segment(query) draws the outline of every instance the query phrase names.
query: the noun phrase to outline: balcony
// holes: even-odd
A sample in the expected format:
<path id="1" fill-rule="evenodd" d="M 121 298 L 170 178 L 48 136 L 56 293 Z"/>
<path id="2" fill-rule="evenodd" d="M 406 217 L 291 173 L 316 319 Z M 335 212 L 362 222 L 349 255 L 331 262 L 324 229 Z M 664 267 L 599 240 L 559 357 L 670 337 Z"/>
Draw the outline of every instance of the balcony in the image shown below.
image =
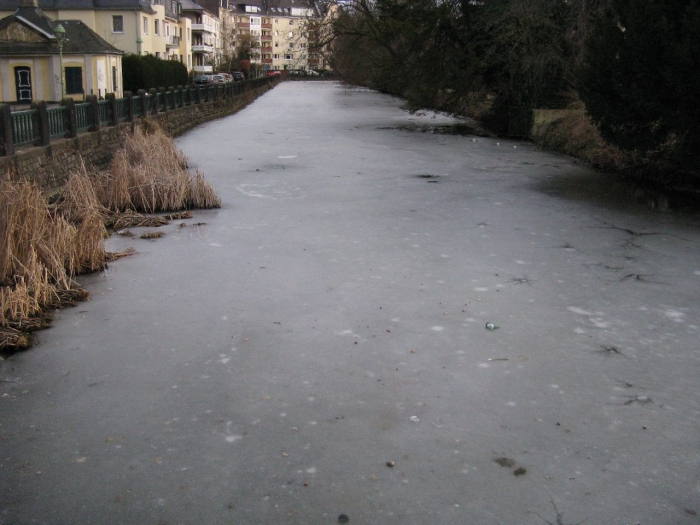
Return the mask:
<path id="1" fill-rule="evenodd" d="M 195 65 L 194 67 L 193 65 L 193 70 L 197 73 L 212 73 L 213 71 L 213 66 L 211 65 Z"/>
<path id="2" fill-rule="evenodd" d="M 272 29 L 272 26 L 274 26 L 270 23 L 262 23 L 261 25 L 262 29 Z"/>
<path id="3" fill-rule="evenodd" d="M 179 47 L 180 43 L 180 38 L 177 36 L 172 35 L 166 37 L 166 48 L 175 48 Z"/>
<path id="4" fill-rule="evenodd" d="M 206 32 L 214 34 L 213 33 L 215 32 L 213 27 L 209 25 L 201 24 L 193 24 L 195 23 L 191 24 L 191 30 L 194 32 Z"/>
<path id="5" fill-rule="evenodd" d="M 212 45 L 200 44 L 193 44 L 191 49 L 193 53 L 213 53 L 214 51 L 214 46 Z"/>
<path id="6" fill-rule="evenodd" d="M 270 47 L 267 47 L 265 46 L 261 48 L 261 52 L 264 53 L 272 53 L 273 49 L 270 45 Z"/>
<path id="7" fill-rule="evenodd" d="M 270 35 L 262 35 L 261 37 L 261 41 L 266 42 L 271 42 L 273 37 Z"/>
<path id="8" fill-rule="evenodd" d="M 262 64 L 271 64 L 273 63 L 273 59 L 269 58 L 263 58 L 262 60 Z"/>
<path id="9" fill-rule="evenodd" d="M 236 23 L 237 28 L 242 29 L 250 29 L 250 23 L 245 23 L 241 22 L 237 24 Z"/>

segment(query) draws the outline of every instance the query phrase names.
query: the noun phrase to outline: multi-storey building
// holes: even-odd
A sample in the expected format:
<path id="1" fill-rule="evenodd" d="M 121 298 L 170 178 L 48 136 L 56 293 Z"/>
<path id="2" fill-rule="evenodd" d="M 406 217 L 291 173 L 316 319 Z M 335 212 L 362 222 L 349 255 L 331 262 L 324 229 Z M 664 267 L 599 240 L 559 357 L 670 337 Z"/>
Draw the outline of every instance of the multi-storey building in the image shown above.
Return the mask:
<path id="1" fill-rule="evenodd" d="M 191 33 L 190 20 L 180 16 L 180 2 L 176 0 L 63 0 L 59 2 L 52 0 L 38 0 L 38 6 L 45 15 L 55 20 L 79 20 L 112 46 L 127 53 L 142 54 L 150 54 L 159 58 L 177 60 L 185 64 L 190 70 L 192 63 L 192 53 L 188 37 Z M 18 6 L 19 0 L 0 0 L 0 17 L 10 15 Z"/>
<path id="2" fill-rule="evenodd" d="M 260 56 L 257 62 L 261 64 L 263 70 L 312 69 L 318 68 L 320 63 L 318 56 L 310 56 L 310 44 L 313 40 L 312 24 L 321 20 L 324 13 L 323 6 L 313 0 L 245 0 L 228 8 L 235 16 L 235 29 L 238 40 L 244 35 L 249 34 L 258 40 Z"/>
<path id="3" fill-rule="evenodd" d="M 217 16 L 199 4 L 191 0 L 181 0 L 181 18 L 190 21 L 190 30 L 187 35 L 191 42 L 191 47 L 192 57 L 191 62 L 188 66 L 197 73 L 209 73 L 213 71 L 216 61 L 216 47 L 217 35 L 220 29 L 220 22 Z"/>

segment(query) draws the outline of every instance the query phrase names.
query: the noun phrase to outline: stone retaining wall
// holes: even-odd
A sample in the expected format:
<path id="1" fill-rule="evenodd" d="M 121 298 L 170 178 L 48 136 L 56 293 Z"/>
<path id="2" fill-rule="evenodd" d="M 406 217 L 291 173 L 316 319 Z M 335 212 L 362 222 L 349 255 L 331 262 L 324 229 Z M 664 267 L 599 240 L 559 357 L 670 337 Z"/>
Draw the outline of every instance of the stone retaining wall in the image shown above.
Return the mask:
<path id="1" fill-rule="evenodd" d="M 45 193 L 50 193 L 59 188 L 67 182 L 69 174 L 81 167 L 81 161 L 100 169 L 106 169 L 115 153 L 122 145 L 126 134 L 132 132 L 135 126 L 140 126 L 144 119 L 139 118 L 132 122 L 124 122 L 114 126 L 102 127 L 96 132 L 81 133 L 75 138 L 55 140 L 48 146 L 30 147 L 18 149 L 12 156 L 0 157 L 0 180 L 24 180 L 35 181 Z M 276 85 L 276 81 L 229 98 L 219 98 L 215 100 L 169 110 L 146 118 L 159 123 L 168 136 L 175 137 L 202 123 L 235 113 Z"/>

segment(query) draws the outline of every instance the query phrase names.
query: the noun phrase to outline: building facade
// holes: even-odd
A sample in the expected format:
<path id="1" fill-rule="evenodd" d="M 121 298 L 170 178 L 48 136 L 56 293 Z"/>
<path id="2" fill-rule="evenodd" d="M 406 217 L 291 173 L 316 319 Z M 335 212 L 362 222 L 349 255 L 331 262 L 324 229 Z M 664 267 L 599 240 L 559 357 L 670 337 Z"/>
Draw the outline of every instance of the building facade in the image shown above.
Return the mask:
<path id="1" fill-rule="evenodd" d="M 316 32 L 314 28 L 323 18 L 325 11 L 324 5 L 312 0 L 246 0 L 245 3 L 239 3 L 229 7 L 235 18 L 235 33 L 237 42 L 241 42 L 245 35 L 255 38 L 259 47 L 259 57 L 255 58 L 264 71 L 285 70 L 302 70 L 319 69 L 323 65 L 315 52 L 311 49 Z"/>
<path id="2" fill-rule="evenodd" d="M 104 96 L 107 92 L 122 95 L 122 51 L 111 45 L 88 27 L 82 20 L 54 20 L 41 11 L 34 2 L 30 0 L 25 2 L 10 15 L 0 20 L 0 101 L 25 105 L 37 100 L 58 101 L 65 97 L 82 100 L 88 95 Z"/>

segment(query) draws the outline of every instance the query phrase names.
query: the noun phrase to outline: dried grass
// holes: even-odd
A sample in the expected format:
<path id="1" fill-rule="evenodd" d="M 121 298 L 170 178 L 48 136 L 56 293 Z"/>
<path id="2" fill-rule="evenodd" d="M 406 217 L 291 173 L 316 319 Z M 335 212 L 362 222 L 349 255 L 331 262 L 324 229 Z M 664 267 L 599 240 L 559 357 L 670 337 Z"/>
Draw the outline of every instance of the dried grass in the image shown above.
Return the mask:
<path id="1" fill-rule="evenodd" d="M 213 189 L 204 179 L 201 173 L 197 172 L 193 177 L 187 169 L 187 159 L 170 138 L 166 136 L 160 128 L 151 126 L 146 130 L 137 127 L 133 134 L 126 136 L 123 149 L 117 152 L 112 161 L 109 172 L 102 173 L 98 179 L 100 186 L 99 194 L 102 204 L 114 212 L 134 210 L 146 213 L 181 210 L 189 208 L 207 208 L 220 207 L 220 200 Z"/>
<path id="2" fill-rule="evenodd" d="M 121 230 L 134 227 L 158 227 L 168 224 L 168 219 L 162 216 L 149 216 L 138 213 L 131 210 L 127 210 L 120 213 L 114 213 L 109 216 L 106 222 L 106 227 L 117 230 Z"/>
<path id="3" fill-rule="evenodd" d="M 162 238 L 165 234 L 162 232 L 148 232 L 143 234 L 139 237 L 142 239 L 153 239 Z"/>
<path id="4" fill-rule="evenodd" d="M 135 249 L 130 247 L 122 252 L 107 252 L 107 261 L 112 262 L 122 258 L 134 255 L 136 253 Z"/>
<path id="5" fill-rule="evenodd" d="M 157 227 L 167 224 L 169 220 L 191 218 L 191 213 L 186 211 L 168 216 L 147 216 L 137 212 L 151 213 L 198 208 L 220 207 L 220 199 L 198 170 L 193 176 L 187 169 L 187 159 L 157 125 L 146 125 L 126 138 L 124 148 L 115 155 L 109 171 L 98 172 L 82 164 L 71 176 L 53 204 L 49 205 L 37 185 L 25 182 L 0 181 L 0 350 L 26 348 L 32 342 L 26 333 L 48 326 L 51 317 L 46 312 L 84 300 L 89 296 L 72 281 L 74 276 L 104 268 L 108 262 L 133 254 L 133 250 L 116 253 L 106 253 L 104 243 L 108 228 L 119 230 L 131 227 Z M 158 238 L 163 233 L 148 233 L 143 238 Z"/>

